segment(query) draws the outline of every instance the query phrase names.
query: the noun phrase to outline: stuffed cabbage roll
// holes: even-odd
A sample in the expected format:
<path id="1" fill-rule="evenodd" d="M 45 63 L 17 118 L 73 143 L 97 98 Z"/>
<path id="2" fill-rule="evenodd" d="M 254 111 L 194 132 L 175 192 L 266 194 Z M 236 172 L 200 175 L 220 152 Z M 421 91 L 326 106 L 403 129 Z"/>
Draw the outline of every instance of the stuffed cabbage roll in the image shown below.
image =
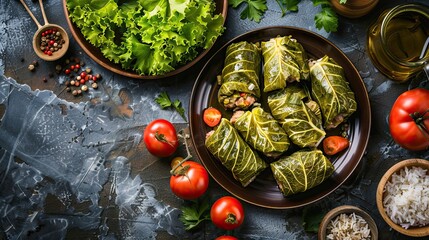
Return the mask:
<path id="1" fill-rule="evenodd" d="M 250 43 L 243 41 L 244 42 L 233 43 L 227 47 L 225 59 L 221 77 L 221 85 L 218 94 L 219 103 L 227 109 L 236 109 L 234 108 L 247 109 L 260 97 L 260 91 L 259 80 L 261 68 L 261 59 L 260 48 L 258 44 Z"/>
<path id="2" fill-rule="evenodd" d="M 311 86 L 312 91 L 311 92 L 313 98 L 320 106 L 323 118 L 325 128 L 328 129 L 335 128 L 357 110 L 357 105 L 353 91 L 349 88 L 349 83 L 346 81 L 343 68 L 332 59 L 327 56 L 325 56 L 318 60 L 310 62 Z"/>
<path id="3" fill-rule="evenodd" d="M 307 147 L 316 147 L 322 140 L 326 134 L 322 126 L 322 121 L 318 105 L 314 101 L 310 100 L 309 95 L 305 89 L 299 85 L 295 84 L 289 86 L 286 88 L 273 93 L 268 96 L 268 104 L 274 118 L 278 120 L 286 132 L 293 143 L 302 148 Z"/>
<path id="4" fill-rule="evenodd" d="M 322 151 L 318 150 L 300 150 L 289 156 L 284 157 L 270 164 L 271 169 L 279 187 L 284 196 L 289 196 L 301 192 L 303 192 L 318 185 L 327 179 L 334 171 L 334 167 L 327 157 L 323 155 Z"/>
<path id="5" fill-rule="evenodd" d="M 205 144 L 208 149 L 228 170 L 232 172 L 233 177 L 241 183 L 245 187 L 254 180 L 256 176 L 268 166 L 250 147 L 241 137 L 236 129 L 232 125 L 229 120 L 222 118 L 221 122 L 216 129 L 208 133 Z"/>
<path id="6" fill-rule="evenodd" d="M 286 152 L 289 147 L 290 143 L 289 139 L 285 131 L 279 123 L 274 119 L 270 113 L 266 112 L 260 107 L 256 107 L 249 111 L 236 111 L 231 120 L 231 122 L 241 135 L 246 142 L 255 149 L 267 156 L 276 158 L 283 153 Z"/>
<path id="7" fill-rule="evenodd" d="M 302 46 L 297 40 L 292 38 L 292 36 L 287 36 L 283 37 L 279 37 L 273 38 L 266 42 L 262 42 L 261 46 L 264 63 L 263 67 L 264 73 L 264 92 L 267 92 L 285 88 L 288 82 L 300 81 L 300 79 L 308 79 L 309 75 L 309 70 L 307 56 L 306 52 Z"/>

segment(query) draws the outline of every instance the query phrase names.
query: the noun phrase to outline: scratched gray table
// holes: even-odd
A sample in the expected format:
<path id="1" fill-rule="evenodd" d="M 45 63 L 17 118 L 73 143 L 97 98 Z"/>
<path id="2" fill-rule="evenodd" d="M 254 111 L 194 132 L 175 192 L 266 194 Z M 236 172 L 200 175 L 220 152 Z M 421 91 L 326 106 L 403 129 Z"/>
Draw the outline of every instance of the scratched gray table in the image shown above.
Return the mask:
<path id="1" fill-rule="evenodd" d="M 183 201 L 173 196 L 169 188 L 169 161 L 150 156 L 141 141 L 143 128 L 154 118 L 164 118 L 173 122 L 178 129 L 185 129 L 188 125 L 177 113 L 167 110 L 161 110 L 153 100 L 160 92 L 167 91 L 172 99 L 179 99 L 187 111 L 190 93 L 194 82 L 207 57 L 186 72 L 171 78 L 152 81 L 134 80 L 114 74 L 99 66 L 86 55 L 72 38 L 67 57 L 76 57 L 104 77 L 96 90 L 76 98 L 64 90 L 65 76 L 54 73 L 56 64 L 39 61 L 39 65 L 33 73 L 26 69 L 33 60 L 38 60 L 31 47 L 32 34 L 36 31 L 36 26 L 18 1 L 0 0 L 0 224 L 1 238 L 19 239 L 212 239 L 224 233 L 208 222 L 197 231 L 186 232 L 178 218 Z M 233 37 L 259 27 L 278 25 L 296 26 L 313 31 L 327 38 L 338 46 L 354 63 L 365 82 L 372 106 L 372 131 L 366 154 L 355 172 L 345 185 L 323 200 L 306 207 L 289 210 L 277 210 L 265 209 L 244 203 L 246 218 L 242 227 L 232 233 L 240 239 L 317 239 L 316 234 L 305 232 L 302 226 L 302 214 L 305 209 L 319 209 L 328 210 L 339 205 L 348 204 L 360 207 L 370 213 L 377 223 L 381 239 L 410 239 L 390 229 L 383 221 L 376 208 L 375 195 L 377 184 L 383 173 L 395 163 L 403 159 L 414 157 L 429 159 L 429 152 L 415 153 L 403 150 L 393 143 L 389 134 L 387 120 L 390 107 L 398 95 L 409 88 L 408 84 L 398 84 L 390 81 L 375 69 L 366 52 L 366 31 L 370 23 L 385 9 L 401 3 L 427 1 L 381 1 L 377 9 L 367 16 L 356 20 L 340 18 L 339 32 L 330 34 L 315 29 L 313 19 L 318 8 L 314 8 L 310 0 L 304 0 L 299 4 L 299 13 L 288 13 L 283 19 L 275 1 L 269 0 L 267 13 L 260 24 L 240 19 L 238 10 L 230 9 L 226 24 L 226 32 L 217 42 L 211 54 Z M 50 22 L 62 25 L 68 32 L 60 1 L 45 1 L 45 8 Z M 212 201 L 228 193 L 211 180 L 208 195 Z M 33 12 L 40 12 L 37 4 L 27 1 Z M 184 148 L 180 147 L 179 153 L 185 155 Z M 37 19 L 42 20 L 41 15 L 36 13 Z"/>

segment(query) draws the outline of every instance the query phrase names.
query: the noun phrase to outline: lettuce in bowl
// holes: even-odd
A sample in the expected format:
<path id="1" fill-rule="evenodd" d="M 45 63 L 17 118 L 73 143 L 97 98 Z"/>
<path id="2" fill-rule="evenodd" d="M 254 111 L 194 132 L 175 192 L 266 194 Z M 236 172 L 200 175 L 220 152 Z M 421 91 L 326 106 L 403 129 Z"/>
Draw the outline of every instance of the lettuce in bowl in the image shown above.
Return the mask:
<path id="1" fill-rule="evenodd" d="M 199 53 L 212 46 L 215 41 L 224 31 L 223 24 L 224 20 L 222 14 L 214 14 L 216 8 L 214 0 L 137 0 L 133 1 L 105 0 L 67 0 L 67 7 L 71 21 L 78 27 L 83 35 L 91 44 L 100 49 L 104 56 L 111 61 L 121 65 L 122 69 L 132 70 L 141 75 L 161 75 L 172 71 L 196 58 Z"/>

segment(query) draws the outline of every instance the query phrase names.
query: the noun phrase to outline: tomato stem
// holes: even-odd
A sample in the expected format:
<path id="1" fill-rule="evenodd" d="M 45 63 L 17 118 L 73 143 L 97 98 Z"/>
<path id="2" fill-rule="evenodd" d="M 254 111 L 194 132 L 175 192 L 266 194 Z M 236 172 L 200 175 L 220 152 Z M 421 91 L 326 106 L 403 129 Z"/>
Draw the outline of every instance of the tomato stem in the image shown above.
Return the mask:
<path id="1" fill-rule="evenodd" d="M 225 218 L 225 223 L 230 224 L 237 224 L 237 219 L 235 215 L 231 213 L 228 213 L 226 220 Z"/>
<path id="2" fill-rule="evenodd" d="M 425 117 L 426 114 L 429 113 L 429 109 L 428 109 L 422 113 L 416 112 L 410 114 L 410 117 L 413 118 L 414 122 L 415 122 L 419 129 L 428 140 L 429 140 L 429 131 L 426 127 L 424 123 L 425 120 L 429 118 L 429 116 Z"/>
<path id="3" fill-rule="evenodd" d="M 166 139 L 165 135 L 164 134 L 160 134 L 158 130 L 157 132 L 156 130 L 155 137 L 158 141 L 163 142 L 168 144 L 172 147 L 174 147 L 173 143 L 172 143 Z"/>
<path id="4" fill-rule="evenodd" d="M 178 137 L 183 138 L 186 151 L 187 151 L 187 156 L 176 165 L 170 172 L 171 175 L 175 175 L 176 170 L 180 167 L 182 167 L 182 164 L 186 161 L 192 158 L 187 141 L 187 140 L 189 137 L 189 135 L 183 133 L 183 129 L 179 131 L 178 136 Z"/>

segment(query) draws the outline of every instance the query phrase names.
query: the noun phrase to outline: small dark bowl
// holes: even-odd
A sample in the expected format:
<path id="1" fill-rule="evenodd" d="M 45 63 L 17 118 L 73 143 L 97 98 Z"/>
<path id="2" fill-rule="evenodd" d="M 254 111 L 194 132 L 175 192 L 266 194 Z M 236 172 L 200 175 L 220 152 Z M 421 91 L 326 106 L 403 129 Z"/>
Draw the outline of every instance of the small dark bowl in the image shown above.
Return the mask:
<path id="1" fill-rule="evenodd" d="M 77 42 L 84 51 L 91 58 L 96 62 L 105 68 L 115 73 L 128 77 L 138 79 L 157 79 L 169 77 L 180 73 L 186 70 L 195 64 L 205 56 L 209 51 L 211 47 L 205 50 L 198 55 L 195 59 L 188 63 L 172 71 L 162 75 L 141 75 L 131 70 L 126 70 L 122 68 L 120 64 L 116 64 L 104 57 L 104 56 L 100 50 L 85 39 L 80 30 L 69 18 L 69 13 L 67 7 L 67 0 L 63 0 L 63 8 L 68 25 L 73 36 Z M 228 0 L 215 0 L 216 5 L 216 9 L 215 14 L 222 14 L 225 22 L 227 16 L 228 4 Z"/>
<path id="2" fill-rule="evenodd" d="M 372 217 L 366 212 L 359 208 L 354 206 L 348 205 L 343 205 L 345 206 L 340 206 L 333 209 L 326 214 L 319 225 L 318 238 L 319 239 L 325 240 L 327 235 L 327 228 L 330 221 L 334 219 L 341 214 L 350 214 L 354 213 L 357 215 L 361 216 L 367 223 L 371 233 L 371 240 L 377 240 L 378 238 L 378 229 L 376 224 Z"/>

